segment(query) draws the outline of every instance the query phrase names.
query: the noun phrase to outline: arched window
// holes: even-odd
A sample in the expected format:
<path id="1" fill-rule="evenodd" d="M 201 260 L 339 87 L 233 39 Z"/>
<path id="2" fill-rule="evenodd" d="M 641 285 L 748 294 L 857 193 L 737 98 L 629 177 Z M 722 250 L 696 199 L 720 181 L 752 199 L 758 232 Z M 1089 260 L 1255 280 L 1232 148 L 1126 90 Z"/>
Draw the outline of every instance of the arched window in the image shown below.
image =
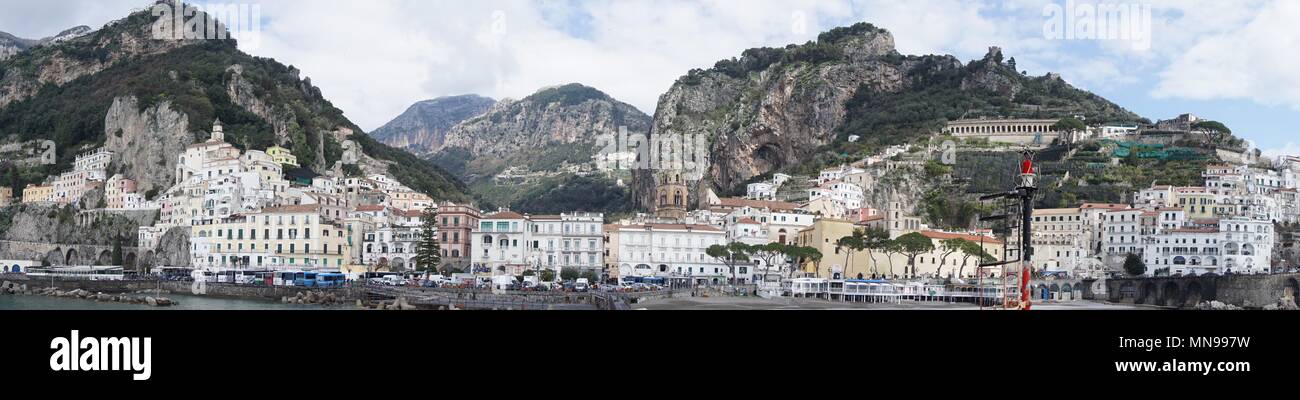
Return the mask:
<path id="1" fill-rule="evenodd" d="M 483 238 L 483 243 L 486 244 L 490 245 L 494 243 L 493 238 L 491 235 L 484 235 Z"/>

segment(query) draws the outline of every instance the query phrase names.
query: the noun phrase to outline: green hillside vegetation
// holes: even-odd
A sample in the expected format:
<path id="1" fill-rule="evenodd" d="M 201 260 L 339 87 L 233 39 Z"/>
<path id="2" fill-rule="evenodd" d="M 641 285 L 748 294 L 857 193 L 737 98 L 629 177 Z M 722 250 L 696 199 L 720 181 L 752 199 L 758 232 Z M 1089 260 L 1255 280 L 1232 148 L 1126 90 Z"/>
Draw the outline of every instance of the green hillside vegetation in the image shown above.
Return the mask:
<path id="1" fill-rule="evenodd" d="M 104 129 L 105 115 L 117 96 L 133 95 L 140 99 L 141 111 L 165 101 L 189 117 L 189 128 L 197 142 L 218 118 L 223 122 L 227 140 L 240 149 L 263 149 L 277 144 L 290 148 L 302 166 L 331 165 L 342 157 L 342 146 L 329 131 L 338 127 L 361 132 L 308 81 L 300 79 L 295 69 L 268 58 L 254 57 L 239 51 L 234 40 L 210 40 L 182 47 L 164 54 L 124 60 L 98 73 L 82 77 L 61 86 L 47 85 L 33 96 L 0 109 L 0 136 L 16 135 L 22 140 L 52 139 L 60 149 L 58 165 L 42 172 L 49 173 L 67 170 L 79 149 L 102 145 L 106 139 Z M 138 12 L 93 34 L 55 46 L 45 46 L 9 59 L 0 65 L 9 74 L 34 75 L 40 62 L 56 53 L 82 60 L 107 60 L 121 48 L 119 36 L 136 34 L 155 20 L 148 12 Z M 437 168 L 408 154 L 374 142 L 364 135 L 355 134 L 352 138 L 362 144 L 366 153 L 380 159 L 398 162 L 389 170 L 400 182 L 431 195 L 449 198 L 463 197 L 463 185 Z M 236 64 L 242 67 L 242 77 L 253 85 L 255 97 L 287 116 L 287 143 L 276 143 L 274 129 L 268 122 L 236 105 L 228 95 L 227 86 L 233 74 L 228 68 Z M 37 175 L 30 171 L 19 171 L 20 177 Z"/>
<path id="2" fill-rule="evenodd" d="M 612 215 L 630 211 L 630 195 L 627 190 L 606 179 L 598 177 L 589 177 L 571 176 L 558 179 L 551 184 L 539 185 L 522 194 L 510 207 L 514 211 L 532 214 L 556 214 L 577 211 L 599 212 Z"/>
<path id="3" fill-rule="evenodd" d="M 526 98 L 542 108 L 555 102 L 566 107 L 579 105 L 590 100 L 596 100 L 609 99 L 606 94 L 594 88 L 575 83 L 542 90 Z"/>
<path id="4" fill-rule="evenodd" d="M 964 118 L 1061 118 L 1082 115 L 1089 123 L 1134 122 L 1151 122 L 1087 91 L 1080 90 L 1053 76 L 1029 77 L 1014 69 L 1014 63 L 1003 63 L 1000 57 L 992 57 L 958 66 L 952 57 L 934 55 L 914 56 L 895 53 L 881 57 L 880 61 L 896 66 L 906 72 L 904 89 L 897 92 L 879 91 L 864 83 L 845 104 L 847 112 L 845 122 L 837 129 L 835 141 L 817 152 L 800 165 L 787 168 L 783 172 L 798 174 L 811 174 L 826 167 L 857 161 L 892 145 L 917 143 L 941 131 L 947 122 Z M 860 23 L 852 26 L 833 29 L 820 35 L 817 41 L 780 48 L 757 48 L 744 51 L 741 57 L 718 61 L 711 70 L 692 70 L 678 82 L 696 86 L 707 73 L 720 73 L 736 79 L 753 79 L 753 74 L 774 69 L 817 67 L 822 64 L 845 62 L 843 47 L 846 41 L 866 34 L 885 31 L 867 23 Z M 1004 93 L 965 83 L 981 79 L 1004 80 L 1011 90 Z M 848 141 L 851 135 L 860 138 L 855 142 Z"/>
<path id="5" fill-rule="evenodd" d="M 275 144 L 274 129 L 262 119 L 234 104 L 227 93 L 226 84 L 233 73 L 225 69 L 237 63 L 244 68 L 243 77 L 256 86 L 255 94 L 266 103 L 284 105 L 294 116 L 288 127 L 290 143 L 285 143 L 303 165 L 316 164 L 318 147 L 324 142 L 325 163 L 329 164 L 341 158 L 342 148 L 326 131 L 336 126 L 359 129 L 344 118 L 342 112 L 322 97 L 318 89 L 304 86 L 288 67 L 269 59 L 252 57 L 239 52 L 232 41 L 207 41 L 163 54 L 117 64 L 97 74 L 82 77 L 62 86 L 47 85 L 33 97 L 0 110 L 0 134 L 17 134 L 24 140 L 49 138 L 62 149 L 101 145 L 104 141 L 104 116 L 116 96 L 133 95 L 140 99 L 141 111 L 165 101 L 189 116 L 189 130 L 200 133 L 209 130 L 215 117 L 222 120 L 230 142 L 242 149 L 264 149 Z M 64 151 L 59 161 L 66 162 L 75 155 Z M 73 48 L 86 45 L 80 41 Z"/>
<path id="6" fill-rule="evenodd" d="M 408 152 L 380 143 L 368 135 L 360 133 L 355 133 L 348 138 L 361 146 L 364 153 L 375 159 L 393 162 L 388 167 L 388 174 L 417 192 L 424 193 L 433 197 L 437 200 L 446 200 L 464 202 L 471 200 L 466 185 L 455 178 L 449 173 L 431 162 L 420 158 Z"/>
<path id="7" fill-rule="evenodd" d="M 1208 164 L 1218 161 L 1208 154 L 1203 158 L 1187 160 L 1142 159 L 1135 156 L 1120 159 L 1118 165 L 1111 165 L 1112 158 L 1096 143 L 1086 145 L 1071 157 L 1063 158 L 1066 148 L 1059 147 L 1039 152 L 1036 165 L 1040 168 L 1040 195 L 1037 205 L 1042 208 L 1065 207 L 1076 207 L 1084 202 L 1098 202 L 1119 203 L 1128 202 L 1132 193 L 1153 184 L 1180 186 L 1199 186 L 1204 184 L 1202 173 Z M 1010 190 L 1017 182 L 1016 168 L 1023 156 L 1014 152 L 959 152 L 954 177 L 966 182 L 965 191 L 971 196 Z M 1065 180 L 1067 173 L 1070 179 Z"/>

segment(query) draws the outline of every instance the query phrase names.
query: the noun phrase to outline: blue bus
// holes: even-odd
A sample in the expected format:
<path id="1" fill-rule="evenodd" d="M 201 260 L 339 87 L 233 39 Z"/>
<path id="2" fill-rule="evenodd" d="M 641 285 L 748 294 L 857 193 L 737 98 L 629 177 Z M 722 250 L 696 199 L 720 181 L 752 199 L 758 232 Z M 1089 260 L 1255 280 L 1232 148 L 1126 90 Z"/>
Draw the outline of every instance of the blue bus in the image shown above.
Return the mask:
<path id="1" fill-rule="evenodd" d="M 317 287 L 318 272 L 296 272 L 294 276 L 294 286 L 303 287 Z"/>
<path id="2" fill-rule="evenodd" d="M 316 286 L 323 288 L 341 287 L 345 285 L 347 281 L 347 276 L 340 273 L 321 273 L 316 275 Z"/>

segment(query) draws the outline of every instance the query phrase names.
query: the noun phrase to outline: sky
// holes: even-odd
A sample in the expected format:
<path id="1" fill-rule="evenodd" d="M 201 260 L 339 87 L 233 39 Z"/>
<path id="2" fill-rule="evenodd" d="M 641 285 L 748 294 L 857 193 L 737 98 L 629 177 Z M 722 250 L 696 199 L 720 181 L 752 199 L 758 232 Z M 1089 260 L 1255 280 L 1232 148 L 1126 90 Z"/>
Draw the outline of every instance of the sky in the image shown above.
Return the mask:
<path id="1" fill-rule="evenodd" d="M 486 0 L 246 0 L 233 3 L 250 5 L 240 46 L 246 52 L 294 65 L 353 121 L 367 131 L 381 126 L 418 101 L 449 95 L 476 94 L 497 98 L 521 98 L 546 87 L 576 82 L 595 87 L 650 114 L 675 80 L 693 68 L 708 68 L 721 59 L 739 56 L 747 48 L 808 42 L 825 30 L 864 21 L 890 30 L 903 54 L 950 54 L 967 61 L 981 58 L 993 45 L 1033 76 L 1055 71 L 1072 84 L 1098 94 L 1154 121 L 1188 113 L 1222 122 L 1269 154 L 1300 154 L 1294 121 L 1300 120 L 1300 57 L 1299 0 L 1152 0 L 1141 2 L 1042 0 Z M 22 37 L 39 39 L 80 24 L 95 28 L 153 3 L 145 0 L 0 0 L 0 30 Z"/>

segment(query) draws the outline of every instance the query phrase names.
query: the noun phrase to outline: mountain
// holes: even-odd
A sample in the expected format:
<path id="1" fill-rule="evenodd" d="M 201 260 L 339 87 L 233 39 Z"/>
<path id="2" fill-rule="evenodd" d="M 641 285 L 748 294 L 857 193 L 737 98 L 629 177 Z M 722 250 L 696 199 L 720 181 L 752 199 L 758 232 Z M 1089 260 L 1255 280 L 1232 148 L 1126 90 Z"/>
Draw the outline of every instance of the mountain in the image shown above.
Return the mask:
<path id="1" fill-rule="evenodd" d="M 1142 118 L 1102 98 L 1071 86 L 1054 74 L 1033 78 L 1016 70 L 1014 59 L 1004 61 L 1000 48 L 991 48 L 987 57 L 966 64 L 949 55 L 908 56 L 896 51 L 893 34 L 865 23 L 824 32 L 816 41 L 779 48 L 760 48 L 743 51 L 741 57 L 720 61 L 708 70 L 695 69 L 679 79 L 660 99 L 650 134 L 708 134 L 711 159 L 702 180 L 694 182 L 693 201 L 706 189 L 730 194 L 750 180 L 775 171 L 810 174 L 825 166 L 857 161 L 889 145 L 915 142 L 941 130 L 946 121 L 984 116 L 1055 117 L 1082 115 L 1095 122 L 1138 121 Z M 636 202 L 644 209 L 652 205 L 654 182 L 651 171 L 637 171 L 633 184 Z"/>
<path id="2" fill-rule="evenodd" d="M 462 95 L 423 101 L 414 104 L 403 113 L 385 125 L 371 132 L 370 136 L 383 143 L 418 154 L 430 153 L 441 149 L 449 129 L 466 120 L 481 115 L 491 109 L 496 103 L 494 99 L 473 95 Z"/>
<path id="3" fill-rule="evenodd" d="M 430 156 L 436 164 L 465 181 L 477 194 L 497 204 L 508 205 L 537 184 L 550 185 L 555 183 L 539 182 L 574 172 L 589 171 L 593 165 L 593 157 L 598 151 L 597 144 L 599 136 L 617 134 L 622 126 L 631 134 L 646 134 L 649 130 L 651 118 L 630 105 L 616 100 L 598 90 L 578 83 L 543 89 L 521 100 L 502 100 L 485 113 L 462 122 L 448 131 L 441 148 Z M 493 184 L 496 177 L 508 170 L 512 174 L 507 185 Z"/>
<path id="4" fill-rule="evenodd" d="M 319 173 L 331 171 L 353 175 L 384 173 L 413 188 L 441 199 L 466 200 L 464 185 L 432 164 L 370 139 L 295 68 L 268 58 L 254 57 L 239 51 L 234 40 L 162 40 L 153 38 L 154 15 L 141 10 L 94 32 L 76 28 L 0 62 L 0 142 L 28 144 L 51 139 L 57 146 L 57 164 L 50 166 L 17 165 L 4 167 L 18 171 L 0 171 L 12 186 L 39 182 L 43 177 L 68 170 L 76 153 L 102 146 L 120 154 L 111 169 L 141 182 L 141 191 L 159 193 L 171 183 L 180 149 L 205 137 L 215 118 L 224 122 L 227 140 L 241 149 L 265 149 L 276 144 L 290 149 L 304 167 Z M 356 167 L 343 168 L 344 143 L 350 139 L 362 150 Z"/>
<path id="5" fill-rule="evenodd" d="M 11 57 L 36 45 L 40 41 L 20 38 L 5 32 L 0 32 L 0 61 L 3 61 Z"/>

